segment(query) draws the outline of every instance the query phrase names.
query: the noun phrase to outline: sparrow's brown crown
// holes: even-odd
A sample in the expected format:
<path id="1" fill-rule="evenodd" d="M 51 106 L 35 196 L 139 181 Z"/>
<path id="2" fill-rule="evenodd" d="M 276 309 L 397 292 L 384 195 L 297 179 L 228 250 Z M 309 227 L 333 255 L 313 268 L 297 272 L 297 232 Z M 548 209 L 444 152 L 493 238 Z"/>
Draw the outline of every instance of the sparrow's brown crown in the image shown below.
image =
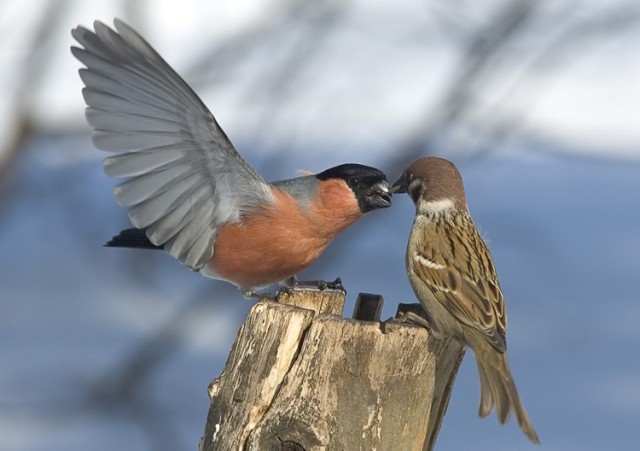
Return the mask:
<path id="1" fill-rule="evenodd" d="M 417 206 L 419 202 L 433 202 L 449 200 L 457 210 L 463 211 L 467 209 L 466 200 L 462 178 L 454 164 L 446 159 L 435 157 L 426 157 L 417 160 L 406 168 L 399 180 L 394 183 L 392 191 L 402 193 L 407 192 Z"/>

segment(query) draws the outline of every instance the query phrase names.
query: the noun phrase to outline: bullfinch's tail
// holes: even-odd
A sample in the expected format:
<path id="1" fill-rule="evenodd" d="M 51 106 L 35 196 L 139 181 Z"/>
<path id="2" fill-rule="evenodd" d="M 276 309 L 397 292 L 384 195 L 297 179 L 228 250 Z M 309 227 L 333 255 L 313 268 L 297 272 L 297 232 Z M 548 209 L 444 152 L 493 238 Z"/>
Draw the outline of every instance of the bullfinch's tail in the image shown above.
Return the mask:
<path id="1" fill-rule="evenodd" d="M 103 246 L 108 247 L 133 248 L 142 249 L 162 249 L 162 246 L 158 246 L 151 243 L 143 230 L 132 228 L 121 231 Z"/>

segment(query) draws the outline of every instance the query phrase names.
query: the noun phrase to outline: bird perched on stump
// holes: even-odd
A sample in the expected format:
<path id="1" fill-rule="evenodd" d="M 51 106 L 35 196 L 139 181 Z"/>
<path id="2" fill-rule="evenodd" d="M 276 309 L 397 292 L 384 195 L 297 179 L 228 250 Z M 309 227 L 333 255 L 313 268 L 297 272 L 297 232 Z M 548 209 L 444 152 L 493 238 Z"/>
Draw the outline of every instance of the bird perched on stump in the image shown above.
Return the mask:
<path id="1" fill-rule="evenodd" d="M 392 188 L 392 192 L 408 193 L 415 205 L 416 212 L 406 251 L 406 265 L 409 281 L 429 319 L 429 324 L 434 333 L 453 337 L 472 348 L 476 359 L 481 388 L 479 416 L 487 417 L 495 407 L 499 421 L 504 425 L 513 411 L 521 429 L 533 443 L 540 443 L 537 434 L 521 402 L 509 367 L 506 350 L 506 334 L 507 320 L 503 297 L 492 258 L 468 211 L 462 178 L 454 164 L 442 158 L 427 157 L 418 160 L 409 165 Z"/>
<path id="2" fill-rule="evenodd" d="M 336 235 L 370 211 L 391 206 L 391 197 L 385 173 L 377 169 L 359 164 L 343 164 L 312 175 L 268 183 L 241 157 L 205 105 L 189 86 L 138 33 L 116 18 L 114 30 L 96 20 L 93 32 L 79 25 L 71 34 L 83 48 L 71 47 L 72 52 L 86 67 L 78 71 L 85 87 L 82 92 L 87 105 L 86 118 L 93 131 L 93 143 L 100 149 L 119 153 L 104 160 L 104 168 L 107 176 L 129 179 L 115 188 L 115 196 L 119 204 L 127 209 L 134 228 L 122 231 L 107 246 L 162 249 L 191 269 L 212 278 L 225 280 L 239 286 L 247 296 L 256 289 L 291 278 L 315 260 Z"/>

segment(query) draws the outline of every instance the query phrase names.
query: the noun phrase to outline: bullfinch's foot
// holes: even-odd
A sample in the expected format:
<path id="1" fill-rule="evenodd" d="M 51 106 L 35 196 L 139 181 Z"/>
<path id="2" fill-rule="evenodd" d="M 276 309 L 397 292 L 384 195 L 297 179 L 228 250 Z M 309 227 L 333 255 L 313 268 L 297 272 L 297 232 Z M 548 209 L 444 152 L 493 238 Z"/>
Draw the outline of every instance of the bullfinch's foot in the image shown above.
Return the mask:
<path id="1" fill-rule="evenodd" d="M 298 281 L 296 277 L 292 276 L 288 278 L 281 282 L 281 286 L 284 287 L 291 288 L 289 289 L 294 289 L 298 287 Z"/>
<path id="2" fill-rule="evenodd" d="M 337 290 L 342 291 L 346 293 L 346 290 L 343 285 L 340 277 L 337 277 L 334 281 L 330 282 L 325 282 L 326 285 L 324 289 L 334 290 L 339 291 Z"/>
<path id="3" fill-rule="evenodd" d="M 291 296 L 295 290 L 299 288 L 299 284 L 297 279 L 294 275 L 280 282 L 280 287 L 279 292 L 283 292 Z"/>
<path id="4" fill-rule="evenodd" d="M 245 299 L 259 301 L 257 302 L 266 301 L 274 301 L 276 298 L 276 296 L 268 293 L 259 293 L 252 290 L 244 290 L 244 289 L 240 291 Z"/>
<path id="5" fill-rule="evenodd" d="M 314 281 L 300 281 L 296 284 L 298 289 L 316 289 L 320 291 L 331 290 L 342 291 L 346 293 L 346 290 L 343 285 L 340 276 L 333 281 L 316 280 Z"/>
<path id="6" fill-rule="evenodd" d="M 346 289 L 344 287 L 340 278 L 339 277 L 332 281 L 314 280 L 316 281 L 299 281 L 294 277 L 287 279 L 281 283 L 280 291 L 284 292 L 290 295 L 292 295 L 295 290 L 318 290 L 320 291 L 331 290 L 341 291 L 346 293 Z"/>

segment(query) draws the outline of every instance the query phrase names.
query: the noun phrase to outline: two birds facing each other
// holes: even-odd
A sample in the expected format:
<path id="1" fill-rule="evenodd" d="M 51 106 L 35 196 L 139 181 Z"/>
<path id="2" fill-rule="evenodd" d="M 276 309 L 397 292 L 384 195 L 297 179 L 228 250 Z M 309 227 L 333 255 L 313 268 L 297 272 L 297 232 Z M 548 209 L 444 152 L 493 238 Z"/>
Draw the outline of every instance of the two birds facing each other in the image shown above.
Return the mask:
<path id="1" fill-rule="evenodd" d="M 390 186 L 383 171 L 359 164 L 343 164 L 316 174 L 268 183 L 237 152 L 206 106 L 186 83 L 136 31 L 117 19 L 114 30 L 99 22 L 94 23 L 95 32 L 79 26 L 71 33 L 83 48 L 72 47 L 73 54 L 87 67 L 79 70 L 85 86 L 82 92 L 87 105 L 86 114 L 96 148 L 118 153 L 104 160 L 105 173 L 112 177 L 128 179 L 115 188 L 116 200 L 127 209 L 134 228 L 125 230 L 109 242 L 109 246 L 162 249 L 194 271 L 235 284 L 248 296 L 257 288 L 290 279 L 314 261 L 336 235 L 370 211 L 391 206 L 392 192 L 408 193 L 417 208 L 406 253 L 406 266 L 410 284 L 428 314 L 432 332 L 453 337 L 473 348 L 481 381 L 480 416 L 488 416 L 495 406 L 500 422 L 505 423 L 513 410 L 519 425 L 530 440 L 538 444 L 538 437 L 520 401 L 509 367 L 506 352 L 506 316 L 503 298 L 490 253 L 479 234 L 468 211 L 461 175 L 450 161 L 434 157 L 423 158 L 409 165 L 396 183 Z"/>

